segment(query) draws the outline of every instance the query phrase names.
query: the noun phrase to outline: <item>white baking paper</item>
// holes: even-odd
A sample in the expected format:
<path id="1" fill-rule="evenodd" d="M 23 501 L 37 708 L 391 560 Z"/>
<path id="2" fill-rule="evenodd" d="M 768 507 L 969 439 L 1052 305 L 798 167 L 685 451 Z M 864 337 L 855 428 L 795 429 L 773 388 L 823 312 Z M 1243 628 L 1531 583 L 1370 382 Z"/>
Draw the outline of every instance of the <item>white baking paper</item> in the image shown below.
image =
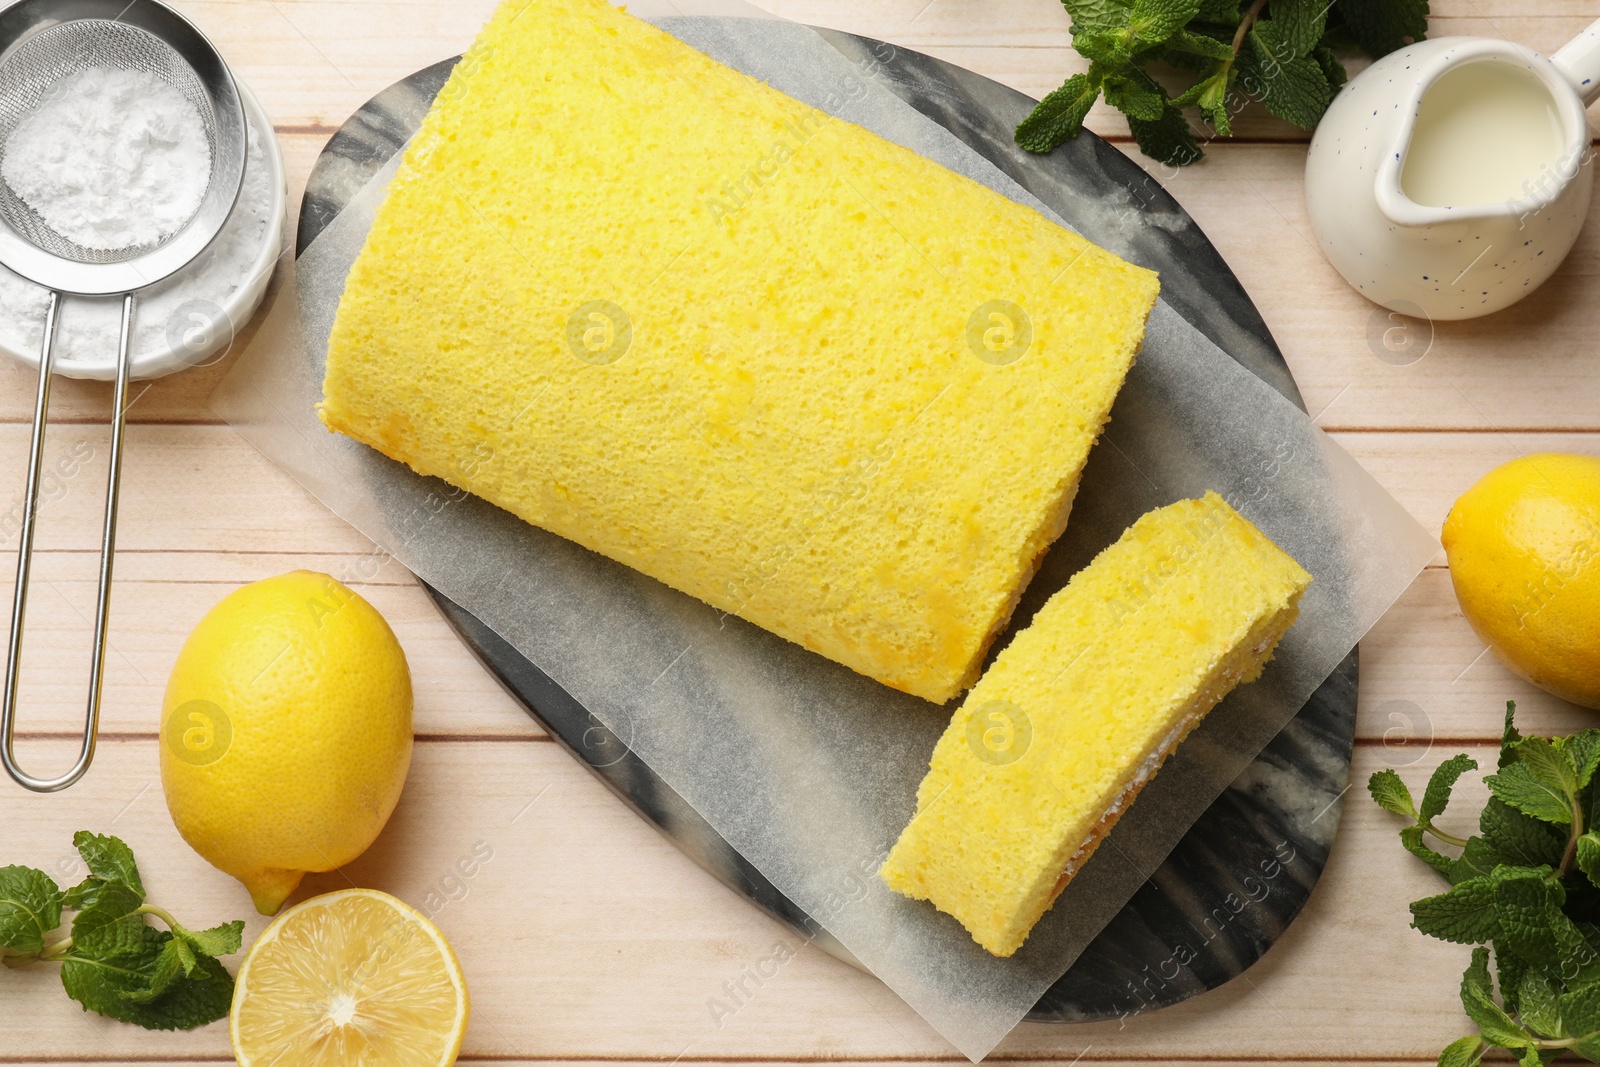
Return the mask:
<path id="1" fill-rule="evenodd" d="M 1013 958 L 996 960 L 977 947 L 953 919 L 889 891 L 872 874 L 915 808 L 915 790 L 948 715 L 711 608 L 325 430 L 316 418 L 327 335 L 344 281 L 393 169 L 393 161 L 310 247 L 260 333 L 212 398 L 218 412 L 315 495 L 424 579 L 486 622 L 586 706 L 774 884 L 971 1059 L 981 1059 L 1014 1026 L 1155 869 L 1195 819 L 1257 755 L 1434 555 L 1439 547 L 1372 478 L 1292 404 L 1236 363 L 1163 303 L 1151 318 L 1147 341 L 1091 462 L 1067 532 L 1028 591 L 1014 627 L 1141 512 L 1214 488 L 1315 575 L 1300 617 L 1261 680 L 1232 694 L 1185 742 Z M 724 62 L 923 154 L 1019 202 L 1046 209 L 981 157 L 887 91 L 810 30 L 778 20 L 668 17 L 663 27 Z"/>

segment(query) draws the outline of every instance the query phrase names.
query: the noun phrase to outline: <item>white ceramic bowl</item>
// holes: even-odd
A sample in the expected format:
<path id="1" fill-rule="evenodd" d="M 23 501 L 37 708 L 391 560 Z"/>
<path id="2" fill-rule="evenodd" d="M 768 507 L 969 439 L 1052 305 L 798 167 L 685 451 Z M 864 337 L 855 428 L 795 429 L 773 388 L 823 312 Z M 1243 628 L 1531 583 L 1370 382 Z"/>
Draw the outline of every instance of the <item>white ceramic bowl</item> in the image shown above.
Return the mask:
<path id="1" fill-rule="evenodd" d="M 260 137 L 263 158 L 268 169 L 272 198 L 262 244 L 250 268 L 246 281 L 220 305 L 220 314 L 197 311 L 192 328 L 169 330 L 168 344 L 141 352 L 135 344 L 130 371 L 133 379 L 151 379 L 205 363 L 226 350 L 260 306 L 282 249 L 287 190 L 283 157 L 270 120 L 249 88 L 236 81 L 248 123 Z M 59 350 L 53 366 L 58 374 L 81 379 L 114 380 L 116 376 L 116 353 L 114 345 L 100 357 L 63 359 Z M 15 348 L 0 336 L 0 353 L 37 370 L 40 352 Z M 68 302 L 83 298 L 66 296 Z M 135 316 L 139 313 L 136 295 Z"/>

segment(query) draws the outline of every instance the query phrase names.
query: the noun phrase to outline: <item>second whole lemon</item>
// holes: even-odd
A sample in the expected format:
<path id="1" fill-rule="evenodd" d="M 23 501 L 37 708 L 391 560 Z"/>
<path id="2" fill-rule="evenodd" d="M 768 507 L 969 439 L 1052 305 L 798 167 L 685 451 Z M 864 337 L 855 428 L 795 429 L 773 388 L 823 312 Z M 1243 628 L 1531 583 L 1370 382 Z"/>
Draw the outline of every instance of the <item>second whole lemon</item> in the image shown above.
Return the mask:
<path id="1" fill-rule="evenodd" d="M 1600 709 L 1600 457 L 1539 452 L 1494 468 L 1456 501 L 1444 525 L 1443 538 L 1455 591 L 1464 615 L 1480 637 L 1510 669 L 1549 692 L 1580 705 Z"/>
<path id="2" fill-rule="evenodd" d="M 412 755 L 412 685 L 404 653 L 386 621 L 365 599 L 326 574 L 298 571 L 246 585 L 223 599 L 202 618 L 182 647 L 168 682 L 162 709 L 161 773 L 168 808 L 181 835 L 204 859 L 243 882 L 259 912 L 274 915 L 308 871 L 327 871 L 346 864 L 364 852 L 385 825 L 400 796 Z"/>

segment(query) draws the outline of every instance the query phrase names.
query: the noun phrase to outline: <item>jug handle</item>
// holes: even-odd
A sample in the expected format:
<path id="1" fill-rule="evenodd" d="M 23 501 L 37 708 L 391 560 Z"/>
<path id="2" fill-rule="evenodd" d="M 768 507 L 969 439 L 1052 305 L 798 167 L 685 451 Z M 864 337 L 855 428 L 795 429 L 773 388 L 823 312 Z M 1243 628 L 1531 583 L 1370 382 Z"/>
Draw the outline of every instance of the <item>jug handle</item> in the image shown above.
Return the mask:
<path id="1" fill-rule="evenodd" d="M 1587 106 L 1600 97 L 1600 21 L 1596 21 L 1551 57 L 1553 63 L 1569 81 Z"/>

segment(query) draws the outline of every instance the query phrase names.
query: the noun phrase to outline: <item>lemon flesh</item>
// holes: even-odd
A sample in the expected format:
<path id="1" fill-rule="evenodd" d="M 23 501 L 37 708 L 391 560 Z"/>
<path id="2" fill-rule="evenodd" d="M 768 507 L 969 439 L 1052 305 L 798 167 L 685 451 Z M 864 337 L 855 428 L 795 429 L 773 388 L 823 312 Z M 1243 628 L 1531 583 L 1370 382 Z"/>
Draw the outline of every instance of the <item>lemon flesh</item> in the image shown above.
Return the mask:
<path id="1" fill-rule="evenodd" d="M 160 754 L 162 781 L 169 812 L 184 839 L 207 861 L 243 882 L 261 914 L 275 914 L 307 871 L 328 871 L 350 862 L 366 850 L 384 826 L 400 796 L 412 755 L 412 686 L 404 652 L 384 619 L 367 601 L 326 574 L 298 571 L 249 584 L 225 597 L 199 622 L 179 653 L 163 701 Z"/>
<path id="2" fill-rule="evenodd" d="M 1445 522 L 1442 535 L 1455 591 L 1463 613 L 1478 635 L 1511 670 L 1549 692 L 1583 706 L 1600 709 L 1600 457 L 1539 452 L 1495 468 L 1459 498 Z"/>
<path id="3" fill-rule="evenodd" d="M 288 910 L 271 924 L 251 948 L 238 974 L 229 1025 L 239 1067 L 353 1067 L 444 1067 L 455 1062 L 470 1013 L 469 997 L 461 968 L 443 934 L 423 916 L 394 897 L 374 890 L 350 889 L 312 898 Z"/>

